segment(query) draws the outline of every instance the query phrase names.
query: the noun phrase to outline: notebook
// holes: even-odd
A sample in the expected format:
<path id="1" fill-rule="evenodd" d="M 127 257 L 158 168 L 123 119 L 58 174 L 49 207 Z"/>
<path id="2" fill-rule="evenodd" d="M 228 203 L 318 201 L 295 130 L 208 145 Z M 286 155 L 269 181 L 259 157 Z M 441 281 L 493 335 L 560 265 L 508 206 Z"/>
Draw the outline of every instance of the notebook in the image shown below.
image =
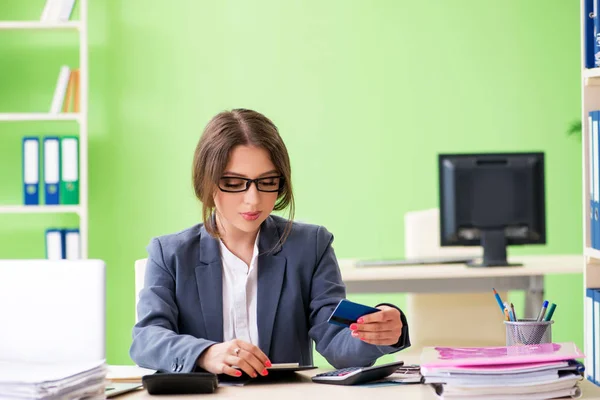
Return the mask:
<path id="1" fill-rule="evenodd" d="M 566 342 L 564 343 L 549 343 L 519 346 L 497 347 L 424 347 L 421 357 L 421 366 L 426 368 L 431 367 L 458 366 L 478 366 L 508 364 L 538 363 L 543 362 L 561 361 L 586 357 L 573 342 Z"/>

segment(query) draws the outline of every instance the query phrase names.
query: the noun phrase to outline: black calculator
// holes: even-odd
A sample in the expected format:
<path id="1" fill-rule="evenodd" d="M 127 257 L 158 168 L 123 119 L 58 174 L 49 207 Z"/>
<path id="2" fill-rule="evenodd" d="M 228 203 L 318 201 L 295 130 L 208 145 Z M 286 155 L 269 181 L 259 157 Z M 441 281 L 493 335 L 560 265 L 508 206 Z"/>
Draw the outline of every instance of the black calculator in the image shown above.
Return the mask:
<path id="1" fill-rule="evenodd" d="M 382 379 L 392 374 L 405 363 L 402 360 L 397 362 L 368 367 L 353 367 L 345 368 L 318 374 L 312 377 L 312 381 L 316 383 L 343 385 L 353 385 L 365 383 Z"/>

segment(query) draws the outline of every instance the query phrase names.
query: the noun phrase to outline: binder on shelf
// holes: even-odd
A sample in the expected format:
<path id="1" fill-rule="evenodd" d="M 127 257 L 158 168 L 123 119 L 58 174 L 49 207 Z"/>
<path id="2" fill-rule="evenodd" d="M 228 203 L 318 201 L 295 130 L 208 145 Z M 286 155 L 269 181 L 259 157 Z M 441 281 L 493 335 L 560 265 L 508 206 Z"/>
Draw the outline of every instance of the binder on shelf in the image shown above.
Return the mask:
<path id="1" fill-rule="evenodd" d="M 47 229 L 45 234 L 46 244 L 46 258 L 50 260 L 59 260 L 64 259 L 63 242 L 63 236 L 61 230 L 51 228 L 53 229 Z"/>
<path id="2" fill-rule="evenodd" d="M 594 315 L 594 290 L 590 288 L 586 289 L 585 310 L 585 344 L 586 348 L 585 369 L 587 379 L 595 383 L 595 364 L 593 356 L 596 353 L 595 348 L 595 329 L 596 331 Z"/>
<path id="3" fill-rule="evenodd" d="M 594 15 L 594 3 L 599 0 L 585 0 L 584 11 L 585 25 L 584 38 L 585 64 L 585 68 L 594 68 L 595 64 L 594 45 L 595 38 L 594 35 L 594 26 L 595 22 Z"/>
<path id="4" fill-rule="evenodd" d="M 39 138 L 33 137 L 23 137 L 23 177 L 24 199 L 24 205 L 39 205 Z"/>
<path id="5" fill-rule="evenodd" d="M 81 258 L 80 249 L 80 234 L 79 229 L 63 229 L 64 236 L 65 250 L 65 258 L 68 260 L 77 260 Z"/>
<path id="6" fill-rule="evenodd" d="M 593 138 L 594 166 L 594 213 L 593 226 L 595 242 L 592 247 L 599 250 L 600 244 L 600 221 L 599 209 L 600 197 L 600 179 L 598 166 L 600 165 L 600 154 L 598 151 L 598 118 L 600 115 L 599 111 L 592 111 L 592 134 Z"/>
<path id="7" fill-rule="evenodd" d="M 594 23 L 593 32 L 594 38 L 593 42 L 594 58 L 594 63 L 595 67 L 600 66 L 600 25 L 599 4 L 599 0 L 593 0 L 592 10 L 593 14 Z"/>
<path id="8" fill-rule="evenodd" d="M 60 147 L 61 160 L 60 195 L 60 204 L 67 205 L 74 205 L 79 204 L 79 141 L 77 137 L 68 136 L 60 138 L 61 148 Z"/>
<path id="9" fill-rule="evenodd" d="M 62 109 L 67 88 L 71 73 L 70 68 L 66 65 L 61 67 L 57 81 L 51 105 L 50 113 L 56 114 L 60 113 Z"/>
<path id="10" fill-rule="evenodd" d="M 60 176 L 60 154 L 59 137 L 46 137 L 44 140 L 44 167 L 43 171 L 44 179 L 45 204 L 50 205 L 58 205 L 60 196 L 59 192 Z"/>
<path id="11" fill-rule="evenodd" d="M 594 332 L 593 330 L 594 338 L 593 354 L 594 370 L 594 383 L 600 386 L 600 289 L 593 289 L 594 303 Z"/>
<path id="12" fill-rule="evenodd" d="M 596 248 L 595 226 L 593 222 L 594 220 L 594 181 L 595 177 L 594 172 L 594 168 L 593 135 L 593 123 L 592 112 L 588 112 L 588 157 L 589 191 L 590 195 L 589 206 L 589 229 L 588 233 L 590 237 L 590 247 Z"/>

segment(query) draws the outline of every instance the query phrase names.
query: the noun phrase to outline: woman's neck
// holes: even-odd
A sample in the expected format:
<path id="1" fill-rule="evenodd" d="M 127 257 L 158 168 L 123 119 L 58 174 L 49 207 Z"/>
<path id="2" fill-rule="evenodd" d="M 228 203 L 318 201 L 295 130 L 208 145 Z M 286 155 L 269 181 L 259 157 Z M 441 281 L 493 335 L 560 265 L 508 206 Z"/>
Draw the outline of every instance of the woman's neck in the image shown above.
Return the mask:
<path id="1" fill-rule="evenodd" d="M 248 253 L 252 254 L 258 231 L 252 232 L 248 232 L 242 231 L 227 223 L 227 221 L 222 221 L 217 214 L 216 218 L 218 231 L 221 239 L 226 246 L 232 253 L 245 260 L 248 257 Z"/>

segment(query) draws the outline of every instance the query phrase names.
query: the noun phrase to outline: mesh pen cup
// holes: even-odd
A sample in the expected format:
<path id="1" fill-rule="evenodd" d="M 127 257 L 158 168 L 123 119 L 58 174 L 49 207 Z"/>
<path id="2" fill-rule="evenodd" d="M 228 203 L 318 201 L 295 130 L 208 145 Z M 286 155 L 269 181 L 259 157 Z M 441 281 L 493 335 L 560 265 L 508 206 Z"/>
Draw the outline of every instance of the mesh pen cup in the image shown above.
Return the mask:
<path id="1" fill-rule="evenodd" d="M 504 321 L 506 329 L 506 346 L 525 345 L 547 343 L 551 343 L 552 341 L 551 327 L 554 321 L 538 321 L 534 319 L 521 319 L 517 321 Z"/>

